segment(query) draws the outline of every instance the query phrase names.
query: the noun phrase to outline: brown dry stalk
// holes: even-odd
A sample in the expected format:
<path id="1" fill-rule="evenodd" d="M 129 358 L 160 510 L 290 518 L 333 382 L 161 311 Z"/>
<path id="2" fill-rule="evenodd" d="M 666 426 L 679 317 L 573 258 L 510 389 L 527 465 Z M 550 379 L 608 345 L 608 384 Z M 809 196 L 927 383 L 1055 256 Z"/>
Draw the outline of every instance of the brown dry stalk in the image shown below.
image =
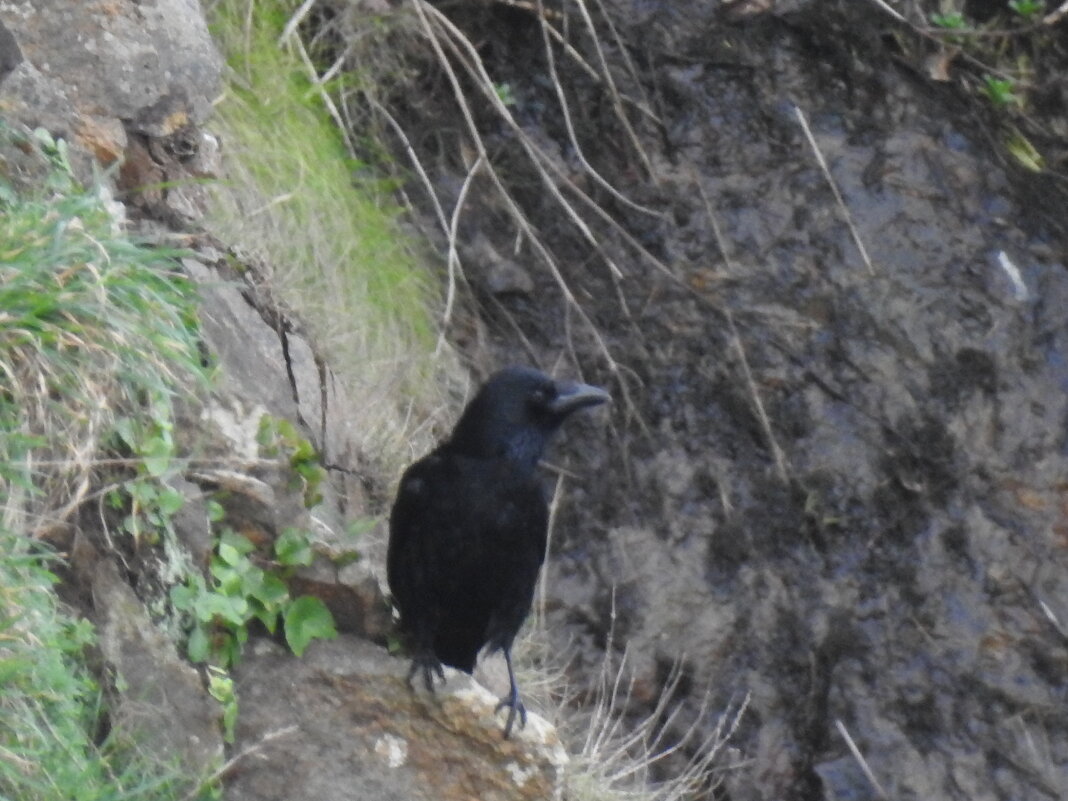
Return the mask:
<path id="1" fill-rule="evenodd" d="M 867 268 L 869 275 L 875 275 L 875 270 L 866 248 L 854 223 L 852 216 L 828 167 L 825 159 L 813 135 L 803 112 L 798 106 L 794 106 L 794 111 L 805 135 L 807 141 L 813 151 L 822 172 L 829 185 L 855 243 Z"/>

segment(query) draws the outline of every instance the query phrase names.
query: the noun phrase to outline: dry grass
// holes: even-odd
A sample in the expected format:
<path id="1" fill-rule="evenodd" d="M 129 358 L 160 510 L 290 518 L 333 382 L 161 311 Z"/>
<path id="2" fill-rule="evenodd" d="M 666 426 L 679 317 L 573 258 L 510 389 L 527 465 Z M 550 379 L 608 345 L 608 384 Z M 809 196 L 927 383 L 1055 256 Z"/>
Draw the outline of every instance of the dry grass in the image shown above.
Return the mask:
<path id="1" fill-rule="evenodd" d="M 565 797 L 570 801 L 680 801 L 709 797 L 728 770 L 739 768 L 740 757 L 727 747 L 748 708 L 749 696 L 722 709 L 715 708 L 710 686 L 698 697 L 695 710 L 692 701 L 679 692 L 684 676 L 682 660 L 677 660 L 665 678 L 653 707 L 636 714 L 636 680 L 627 647 L 620 654 L 615 647 L 615 609 L 611 614 L 612 627 L 592 692 L 584 691 L 581 698 L 569 687 L 568 670 L 558 651 L 551 651 L 543 628 L 544 610 L 537 608 L 534 622 L 517 644 L 521 688 L 533 708 L 549 710 L 569 747 L 570 759 L 565 779 Z"/>
<path id="2" fill-rule="evenodd" d="M 626 649 L 614 665 L 609 648 L 603 662 L 594 702 L 588 720 L 582 720 L 583 730 L 572 733 L 572 742 L 577 745 L 568 772 L 567 784 L 569 801 L 685 801 L 692 798 L 709 797 L 735 758 L 726 748 L 749 704 L 748 695 L 739 703 L 718 712 L 712 707 L 711 689 L 706 689 L 690 722 L 677 733 L 684 707 L 676 695 L 683 675 L 681 663 L 676 662 L 662 689 L 655 707 L 637 720 L 624 716 L 634 692 L 634 679 L 629 674 Z M 682 756 L 682 768 L 673 768 L 664 779 L 657 779 L 657 769 Z"/>

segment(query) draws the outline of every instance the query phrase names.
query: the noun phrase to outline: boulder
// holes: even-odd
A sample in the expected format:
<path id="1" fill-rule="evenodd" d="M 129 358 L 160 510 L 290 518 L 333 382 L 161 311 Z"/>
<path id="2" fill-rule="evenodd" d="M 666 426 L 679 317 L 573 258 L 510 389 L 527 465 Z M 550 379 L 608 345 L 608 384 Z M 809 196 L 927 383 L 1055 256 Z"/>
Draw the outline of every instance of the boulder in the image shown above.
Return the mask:
<path id="1" fill-rule="evenodd" d="M 180 658 L 174 645 L 151 621 L 142 602 L 120 575 L 115 563 L 108 558 L 102 558 L 82 535 L 78 536 L 74 566 L 83 585 L 91 588 L 92 618 L 97 630 L 100 653 L 113 678 L 111 714 L 121 731 L 134 742 L 141 751 L 163 762 L 177 761 L 188 776 L 207 775 L 223 762 L 223 749 L 220 706 L 209 695 L 197 670 Z"/>
<path id="2" fill-rule="evenodd" d="M 220 88 L 222 61 L 210 35 L 198 0 L 115 0 L 97 5 L 74 0 L 37 0 L 0 4 L 0 113 L 10 122 L 33 128 L 41 127 L 72 145 L 72 163 L 82 180 L 92 177 L 94 162 L 107 167 L 118 162 L 141 163 L 128 152 L 133 142 L 152 156 L 157 169 L 127 171 L 126 189 L 213 173 L 214 141 L 199 130 Z M 197 200 L 178 191 L 178 216 L 197 216 Z M 177 170 L 167 163 L 170 158 L 189 167 Z M 149 147 L 159 139 L 161 147 Z M 157 153 L 167 154 L 161 162 Z"/>
<path id="3" fill-rule="evenodd" d="M 447 669 L 448 681 L 433 694 L 407 684 L 408 661 L 389 656 L 385 650 L 355 637 L 343 636 L 334 641 L 313 643 L 300 660 L 269 641 L 256 641 L 234 673 L 241 712 L 238 719 L 236 753 L 242 754 L 226 777 L 227 801 L 285 801 L 299 797 L 326 801 L 405 801 L 479 799 L 486 801 L 561 798 L 566 754 L 554 728 L 538 715 L 529 712 L 527 725 L 505 740 L 502 735 L 502 715 L 493 714 L 498 698 L 464 674 Z"/>

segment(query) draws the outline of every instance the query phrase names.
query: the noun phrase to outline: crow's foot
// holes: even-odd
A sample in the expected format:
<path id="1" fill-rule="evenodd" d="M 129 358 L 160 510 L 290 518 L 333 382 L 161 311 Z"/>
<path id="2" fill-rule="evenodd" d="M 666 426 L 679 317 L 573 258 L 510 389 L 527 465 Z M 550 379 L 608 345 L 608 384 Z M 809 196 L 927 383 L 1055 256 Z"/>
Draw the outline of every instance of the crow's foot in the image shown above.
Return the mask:
<path id="1" fill-rule="evenodd" d="M 520 728 L 524 728 L 526 724 L 527 716 L 526 710 L 519 696 L 518 690 L 513 686 L 512 690 L 500 700 L 495 709 L 495 713 L 500 711 L 503 708 L 508 707 L 509 711 L 506 723 L 504 729 L 504 738 L 508 740 L 515 720 L 518 715 Z"/>
<path id="2" fill-rule="evenodd" d="M 413 657 L 407 678 L 410 686 L 417 673 L 421 671 L 426 689 L 430 692 L 434 692 L 434 678 L 435 674 L 444 684 L 445 676 L 442 664 L 432 653 L 422 653 Z"/>

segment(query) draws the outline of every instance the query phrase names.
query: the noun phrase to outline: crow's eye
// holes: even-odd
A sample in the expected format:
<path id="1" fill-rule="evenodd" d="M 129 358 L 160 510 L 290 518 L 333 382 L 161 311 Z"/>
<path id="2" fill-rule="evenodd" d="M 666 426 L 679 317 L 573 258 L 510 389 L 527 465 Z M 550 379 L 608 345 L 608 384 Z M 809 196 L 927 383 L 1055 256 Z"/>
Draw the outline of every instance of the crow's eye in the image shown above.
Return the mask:
<path id="1" fill-rule="evenodd" d="M 543 385 L 534 390 L 531 397 L 532 402 L 537 405 L 542 406 L 546 405 L 553 400 L 556 395 L 556 389 L 554 385 Z"/>

